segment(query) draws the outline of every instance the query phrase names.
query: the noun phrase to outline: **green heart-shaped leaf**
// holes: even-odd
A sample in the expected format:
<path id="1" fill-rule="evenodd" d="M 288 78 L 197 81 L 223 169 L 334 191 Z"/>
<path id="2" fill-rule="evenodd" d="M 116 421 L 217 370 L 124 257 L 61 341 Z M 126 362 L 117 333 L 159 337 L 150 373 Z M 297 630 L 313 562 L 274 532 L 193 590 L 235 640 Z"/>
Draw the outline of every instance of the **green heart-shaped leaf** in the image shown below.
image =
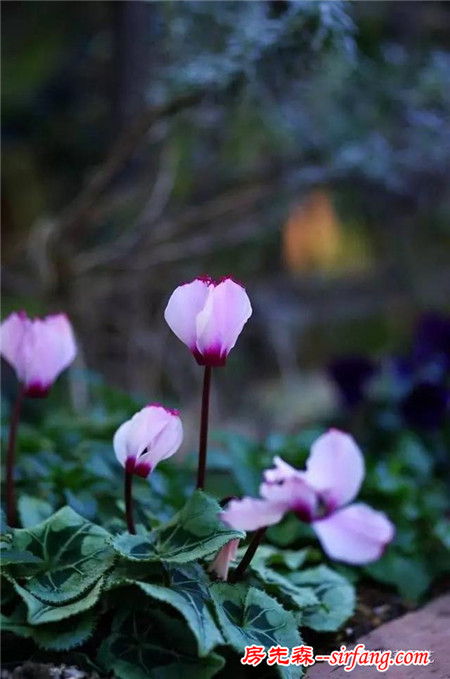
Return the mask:
<path id="1" fill-rule="evenodd" d="M 233 539 L 245 539 L 245 533 L 229 528 L 220 519 L 221 507 L 215 500 L 201 491 L 197 490 L 184 507 L 173 519 L 156 531 L 156 548 L 160 558 L 166 562 L 182 564 L 209 556 L 216 553 L 226 544 Z"/>
<path id="2" fill-rule="evenodd" d="M 77 600 L 63 605 L 53 605 L 42 601 L 29 592 L 28 590 L 16 583 L 13 585 L 16 591 L 24 601 L 28 609 L 27 620 L 30 625 L 39 625 L 64 620 L 92 608 L 97 602 L 100 596 L 103 584 L 103 577 L 94 585 L 94 587 Z"/>
<path id="3" fill-rule="evenodd" d="M 33 563 L 23 561 L 7 567 L 5 571 L 6 575 L 22 585 L 30 594 L 44 602 L 57 605 L 62 605 L 78 598 L 87 590 L 94 585 L 105 572 L 112 567 L 116 555 L 109 543 L 109 535 L 104 529 L 89 522 L 68 507 L 64 507 L 48 519 L 32 528 L 15 530 L 13 534 L 12 549 L 29 552 L 40 561 Z"/>
<path id="4" fill-rule="evenodd" d="M 11 632 L 22 638 L 31 638 L 37 645 L 46 650 L 65 651 L 75 648 L 83 644 L 92 634 L 95 628 L 97 617 L 91 610 L 66 620 L 34 626 L 27 623 L 27 607 L 22 602 L 9 617 L 1 615 L 2 632 Z"/>
<path id="5" fill-rule="evenodd" d="M 247 588 L 243 585 L 215 584 L 210 588 L 222 632 L 227 642 L 238 652 L 243 656 L 246 646 L 256 645 L 268 648 L 279 645 L 291 649 L 302 644 L 294 615 L 283 608 L 280 603 L 265 593 L 252 587 Z M 301 675 L 301 668 L 294 665 L 278 665 L 277 669 L 282 679 L 298 679 Z"/>
<path id="6" fill-rule="evenodd" d="M 198 652 L 201 657 L 205 656 L 216 646 L 224 642 L 223 638 L 212 617 L 207 605 L 209 598 L 209 580 L 200 566 L 196 564 L 190 564 L 183 567 L 174 568 L 170 570 L 170 587 L 165 587 L 158 585 L 140 582 L 136 583 L 143 591 L 151 597 L 168 604 L 176 609 L 185 619 L 189 627 L 196 638 L 198 645 Z"/>
<path id="7" fill-rule="evenodd" d="M 353 586 L 346 578 L 324 565 L 294 573 L 289 575 L 289 580 L 300 588 L 311 588 L 319 601 L 319 605 L 302 612 L 300 620 L 301 624 L 318 631 L 335 631 L 353 614 L 355 605 L 355 591 Z"/>
<path id="8" fill-rule="evenodd" d="M 132 611 L 125 615 L 118 615 L 114 623 L 112 634 L 103 642 L 98 655 L 98 662 L 108 671 L 113 671 L 117 679 L 172 679 L 180 675 L 185 679 L 210 679 L 224 666 L 224 659 L 215 654 L 198 659 L 194 640 L 185 624 L 173 617 L 153 608 L 142 606 L 139 611 Z"/>

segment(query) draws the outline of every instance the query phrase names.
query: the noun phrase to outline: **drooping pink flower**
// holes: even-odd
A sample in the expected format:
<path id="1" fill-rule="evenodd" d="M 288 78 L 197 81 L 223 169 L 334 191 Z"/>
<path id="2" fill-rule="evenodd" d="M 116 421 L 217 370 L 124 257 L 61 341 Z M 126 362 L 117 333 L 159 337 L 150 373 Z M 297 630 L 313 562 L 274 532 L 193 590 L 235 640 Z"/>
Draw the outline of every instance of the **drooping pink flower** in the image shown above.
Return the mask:
<path id="1" fill-rule="evenodd" d="M 77 351 L 73 331 L 70 322 L 65 314 L 50 315 L 42 319 L 38 318 L 32 319 L 28 318 L 25 312 L 11 313 L 2 323 L 0 329 L 1 356 L 14 368 L 18 379 L 23 385 L 27 396 L 38 397 L 46 396 L 49 390 L 60 373 L 69 366 L 75 357 Z"/>
<path id="2" fill-rule="evenodd" d="M 228 526 L 237 530 L 253 531 L 263 526 L 267 526 L 275 524 L 279 522 L 285 512 L 285 504 L 277 506 L 277 503 L 248 497 L 241 500 L 231 500 L 228 504 L 226 508 L 221 514 L 221 520 Z M 236 539 L 231 541 L 221 548 L 210 566 L 208 570 L 215 573 L 220 579 L 226 581 L 228 577 L 230 562 L 235 559 L 240 540 Z"/>
<path id="3" fill-rule="evenodd" d="M 239 539 L 233 539 L 221 548 L 207 570 L 213 573 L 220 579 L 224 581 L 228 580 L 228 575 L 230 563 L 236 558 L 236 556 L 239 544 Z"/>
<path id="4" fill-rule="evenodd" d="M 158 404 L 149 404 L 118 428 L 114 436 L 113 445 L 116 456 L 118 460 L 128 473 L 133 474 L 146 478 L 160 461 L 173 455 L 180 447 L 183 437 L 183 429 L 181 420 L 177 411 L 166 408 Z"/>
<path id="5" fill-rule="evenodd" d="M 217 281 L 205 276 L 180 286 L 172 293 L 165 311 L 166 322 L 175 334 L 190 350 L 199 364 L 210 367 L 225 366 L 227 358 L 245 324 L 253 312 L 249 299 L 244 287 L 228 276 Z"/>
<path id="6" fill-rule="evenodd" d="M 292 511 L 303 521 L 312 526 L 325 552 L 330 558 L 353 564 L 364 564 L 375 560 L 381 556 L 387 544 L 394 538 L 394 527 L 384 513 L 377 511 L 362 503 L 348 504 L 356 497 L 364 477 L 364 462 L 362 454 L 351 436 L 336 430 L 330 430 L 314 443 L 304 471 L 297 470 L 278 457 L 274 459 L 275 467 L 266 471 L 260 490 L 261 500 L 247 498 L 230 502 L 230 516 L 226 511 L 225 518 L 234 527 L 254 530 L 274 524 L 286 513 Z"/>

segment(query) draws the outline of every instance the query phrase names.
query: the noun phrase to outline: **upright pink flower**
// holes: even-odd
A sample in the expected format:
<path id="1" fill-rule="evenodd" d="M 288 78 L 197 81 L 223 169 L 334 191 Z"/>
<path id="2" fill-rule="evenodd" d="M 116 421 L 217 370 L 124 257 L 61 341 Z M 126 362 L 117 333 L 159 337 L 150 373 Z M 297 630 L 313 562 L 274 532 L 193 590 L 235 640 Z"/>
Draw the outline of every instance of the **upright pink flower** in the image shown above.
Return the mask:
<path id="1" fill-rule="evenodd" d="M 169 326 L 180 340 L 188 346 L 199 365 L 204 366 L 204 373 L 200 427 L 198 466 L 196 487 L 204 490 L 206 467 L 210 389 L 212 368 L 225 365 L 228 356 L 244 326 L 252 313 L 250 302 L 244 287 L 228 276 L 217 281 L 207 276 L 202 276 L 189 283 L 179 286 L 172 294 L 165 310 L 165 318 Z"/>
<path id="2" fill-rule="evenodd" d="M 180 447 L 183 437 L 183 427 L 177 411 L 166 408 L 158 404 L 150 404 L 141 410 L 119 427 L 114 436 L 113 445 L 116 457 L 125 470 L 124 481 L 124 490 L 127 525 L 130 533 L 135 534 L 132 504 L 132 484 L 133 474 L 146 478 L 159 462 L 173 455 Z"/>
<path id="3" fill-rule="evenodd" d="M 6 456 L 6 510 L 8 523 L 12 526 L 16 526 L 16 510 L 14 480 L 15 441 L 20 419 L 22 403 L 25 396 L 36 397 L 46 396 L 57 377 L 73 360 L 76 354 L 76 346 L 71 325 L 65 314 L 50 315 L 42 319 L 29 319 L 25 312 L 11 313 L 0 326 L 0 354 L 14 369 L 20 384 L 11 417 L 8 446 Z"/>
<path id="4" fill-rule="evenodd" d="M 2 323 L 0 328 L 1 344 L 1 355 L 14 369 L 19 381 L 23 384 L 25 396 L 37 397 L 46 396 L 49 390 L 60 373 L 70 365 L 76 354 L 76 346 L 71 324 L 65 314 L 50 315 L 42 319 L 38 318 L 32 319 L 28 318 L 25 312 L 13 313 Z"/>
<path id="5" fill-rule="evenodd" d="M 274 459 L 275 467 L 263 473 L 265 480 L 260 489 L 261 500 L 246 498 L 232 502 L 224 514 L 225 521 L 233 526 L 239 522 L 239 527 L 253 530 L 266 527 L 275 523 L 287 512 L 292 511 L 303 521 L 311 525 L 326 553 L 330 558 L 352 564 L 364 564 L 378 559 L 394 535 L 394 527 L 384 513 L 377 511 L 362 503 L 349 504 L 357 495 L 364 477 L 364 459 L 352 437 L 337 430 L 331 430 L 316 440 L 306 464 L 306 471 L 297 470 L 278 457 Z"/>
<path id="6" fill-rule="evenodd" d="M 227 358 L 245 324 L 252 314 L 252 310 L 249 298 L 243 286 L 228 276 L 216 281 L 206 275 L 180 286 L 172 293 L 165 311 L 165 318 L 169 326 L 175 334 L 190 350 L 200 365 L 211 367 L 225 366 Z"/>
<path id="7" fill-rule="evenodd" d="M 128 473 L 133 474 L 146 478 L 160 461 L 173 455 L 180 447 L 183 437 L 183 429 L 181 420 L 177 411 L 166 408 L 158 404 L 149 404 L 118 428 L 114 436 L 113 445 L 116 456 L 118 460 Z"/>

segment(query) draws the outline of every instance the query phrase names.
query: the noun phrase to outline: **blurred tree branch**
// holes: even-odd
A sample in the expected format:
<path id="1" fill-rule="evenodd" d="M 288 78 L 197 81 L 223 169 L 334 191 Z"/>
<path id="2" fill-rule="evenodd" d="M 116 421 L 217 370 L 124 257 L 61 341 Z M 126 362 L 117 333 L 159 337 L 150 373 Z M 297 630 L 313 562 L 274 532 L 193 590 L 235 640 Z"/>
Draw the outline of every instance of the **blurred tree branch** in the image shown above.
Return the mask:
<path id="1" fill-rule="evenodd" d="M 139 144 L 155 123 L 159 120 L 169 118 L 182 110 L 199 104 L 205 96 L 205 91 L 195 91 L 180 95 L 171 101 L 145 111 L 132 126 L 123 133 L 119 140 L 114 146 L 104 164 L 96 170 L 82 191 L 54 222 L 58 228 L 68 232 L 74 229 L 82 229 L 82 222 L 88 219 L 89 212 L 133 155 Z"/>
<path id="2" fill-rule="evenodd" d="M 162 321 L 165 296 L 172 286 L 202 270 L 216 276 L 230 271 L 246 279 L 255 301 L 255 324 L 265 328 L 249 341 L 265 341 L 267 356 L 273 348 L 281 361 L 288 345 L 293 367 L 306 325 L 313 317 L 321 322 L 362 317 L 394 300 L 416 299 L 409 278 L 419 279 L 419 267 L 432 269 L 428 280 L 419 284 L 429 300 L 431 287 L 445 280 L 440 240 L 419 248 L 420 262 L 407 245 L 412 230 L 435 218 L 437 235 L 448 167 L 449 53 L 434 46 L 412 50 L 386 33 L 375 38 L 356 34 L 353 19 L 365 3 L 317 2 L 283 3 L 283 11 L 274 11 L 274 3 L 188 3 L 158 3 L 158 19 L 148 32 L 156 47 L 147 88 L 136 100 L 132 81 L 124 89 L 121 121 L 130 120 L 108 154 L 102 146 L 79 163 L 63 200 L 48 201 L 48 216 L 37 221 L 28 241 L 28 260 L 34 265 L 20 281 L 6 275 L 6 284 L 24 291 L 26 277 L 33 297 L 40 291 L 46 306 L 60 304 L 72 312 L 86 344 L 87 364 L 98 365 L 124 386 L 158 389 L 167 384 L 175 392 L 189 391 L 196 374 L 191 365 L 166 352 L 167 332 Z M 291 276 L 284 271 L 279 234 L 293 208 L 316 186 L 328 194 L 345 247 L 354 258 L 359 237 L 366 239 L 374 264 L 346 285 L 331 271 L 300 269 Z M 139 45 L 132 45 L 128 65 L 111 49 L 113 64 L 124 67 L 116 74 L 123 82 L 139 64 L 144 33 L 139 29 Z M 91 131 L 78 123 L 71 146 L 89 142 Z M 86 181 L 75 198 L 62 210 L 53 208 L 72 194 L 84 173 Z M 65 118 L 59 130 L 66 144 L 70 126 Z M 321 241 L 311 219 L 310 239 Z M 153 102 L 145 112 L 135 113 L 143 102 Z M 127 26 L 124 49 L 134 34 Z M 145 79 L 141 70 L 136 79 L 141 90 Z M 115 107 L 108 100 L 107 115 Z"/>

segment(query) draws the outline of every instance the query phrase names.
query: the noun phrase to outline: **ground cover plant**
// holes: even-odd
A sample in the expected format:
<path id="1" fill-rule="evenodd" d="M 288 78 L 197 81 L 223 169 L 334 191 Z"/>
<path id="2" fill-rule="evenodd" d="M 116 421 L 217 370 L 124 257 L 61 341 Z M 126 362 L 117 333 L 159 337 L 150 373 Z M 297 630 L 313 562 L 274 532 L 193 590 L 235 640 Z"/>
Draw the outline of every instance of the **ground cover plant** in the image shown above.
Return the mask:
<path id="1" fill-rule="evenodd" d="M 291 651 L 340 629 L 355 611 L 357 582 L 370 581 L 397 589 L 405 602 L 420 601 L 449 566 L 448 504 L 444 476 L 448 469 L 440 452 L 449 434 L 445 417 L 431 428 L 405 429 L 405 404 L 417 388 L 417 366 L 409 371 L 408 383 L 401 393 L 391 387 L 372 398 L 362 388 L 338 421 L 292 435 L 275 434 L 258 443 L 225 431 L 208 438 L 208 408 L 212 374 L 223 367 L 252 311 L 250 301 L 243 287 L 229 277 L 218 281 L 202 277 L 175 290 L 166 309 L 166 321 L 180 340 L 186 344 L 204 373 L 198 454 L 175 460 L 183 435 L 183 411 L 153 403 L 145 405 L 98 382 L 93 383 L 94 406 L 88 415 L 76 417 L 65 409 L 45 409 L 34 425 L 20 423 L 20 410 L 48 392 L 61 371 L 70 364 L 76 349 L 70 325 L 64 315 L 33 321 L 24 314 L 12 314 L 2 325 L 2 355 L 16 372 L 20 385 L 15 406 L 2 425 L 2 440 L 7 445 L 5 515 L 2 527 L 2 631 L 7 642 L 6 662 L 17 663 L 29 659 L 63 659 L 123 679 L 175 676 L 181 671 L 192 677 L 212 677 L 236 667 L 236 673 L 247 673 L 239 660 L 248 645 L 288 647 Z M 298 652 L 297 664 L 268 666 L 265 662 L 251 671 L 256 676 L 298 677 L 305 665 Z M 448 365 L 442 365 L 438 384 L 447 389 Z M 364 440 L 364 455 L 355 441 Z"/>

